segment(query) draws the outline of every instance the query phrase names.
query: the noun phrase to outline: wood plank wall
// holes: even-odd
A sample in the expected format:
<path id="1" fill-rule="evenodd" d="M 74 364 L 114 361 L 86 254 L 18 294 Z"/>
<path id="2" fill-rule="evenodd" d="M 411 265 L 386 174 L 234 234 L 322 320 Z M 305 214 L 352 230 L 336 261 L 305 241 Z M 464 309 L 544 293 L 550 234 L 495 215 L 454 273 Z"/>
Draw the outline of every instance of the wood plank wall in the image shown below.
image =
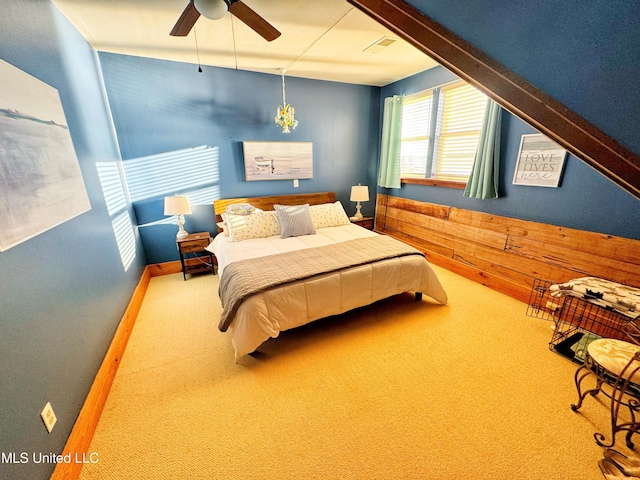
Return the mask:
<path id="1" fill-rule="evenodd" d="M 545 224 L 384 195 L 377 195 L 375 230 L 407 242 L 424 252 L 431 263 L 441 266 L 527 303 L 534 278 L 562 282 L 585 276 L 595 276 L 640 288 L 640 241 L 620 237 Z"/>

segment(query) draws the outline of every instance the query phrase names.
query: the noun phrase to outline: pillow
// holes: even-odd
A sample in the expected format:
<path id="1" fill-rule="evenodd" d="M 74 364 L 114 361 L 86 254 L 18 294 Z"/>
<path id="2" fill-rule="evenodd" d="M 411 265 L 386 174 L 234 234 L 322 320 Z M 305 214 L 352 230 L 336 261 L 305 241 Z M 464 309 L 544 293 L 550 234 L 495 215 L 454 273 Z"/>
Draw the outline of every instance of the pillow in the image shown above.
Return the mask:
<path id="1" fill-rule="evenodd" d="M 275 210 L 281 230 L 281 238 L 293 237 L 311 234 L 315 234 L 315 230 L 308 204 L 294 206 L 274 205 Z"/>
<path id="2" fill-rule="evenodd" d="M 251 205 L 247 203 L 238 203 L 236 204 L 232 204 L 228 205 L 226 209 L 226 213 L 234 215 L 248 215 L 254 213 L 257 209 Z"/>
<path id="3" fill-rule="evenodd" d="M 223 221 L 221 222 L 219 222 L 216 224 L 219 232 L 226 236 L 230 236 L 229 235 L 228 229 L 225 222 Z"/>
<path id="4" fill-rule="evenodd" d="M 272 211 L 267 212 L 263 211 L 257 212 L 257 211 L 249 215 L 238 215 L 226 214 L 225 221 L 230 237 L 233 242 L 258 238 L 264 238 L 281 234 L 280 226 L 276 217 L 276 213 Z"/>
<path id="5" fill-rule="evenodd" d="M 336 201 L 335 203 L 330 203 L 318 205 L 314 205 L 310 207 L 310 211 L 313 223 L 316 229 L 319 228 L 351 224 L 350 221 L 340 201 Z"/>

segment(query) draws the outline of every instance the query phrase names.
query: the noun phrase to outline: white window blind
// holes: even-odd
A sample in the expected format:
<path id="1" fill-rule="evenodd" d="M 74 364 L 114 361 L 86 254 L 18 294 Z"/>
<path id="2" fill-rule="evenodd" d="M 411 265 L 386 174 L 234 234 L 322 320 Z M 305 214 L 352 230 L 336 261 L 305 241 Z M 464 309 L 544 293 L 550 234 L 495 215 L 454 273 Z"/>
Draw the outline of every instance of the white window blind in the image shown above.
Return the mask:
<path id="1" fill-rule="evenodd" d="M 425 176 L 427 166 L 429 143 L 429 135 L 431 124 L 433 94 L 433 90 L 424 92 L 406 97 L 403 104 L 401 144 L 401 168 L 402 176 L 423 177 Z"/>
<path id="2" fill-rule="evenodd" d="M 476 151 L 486 105 L 487 97 L 470 85 L 463 82 L 456 83 L 442 88 L 439 95 L 438 116 L 436 127 L 433 169 L 433 178 L 443 180 L 466 181 L 470 175 Z"/>
<path id="3" fill-rule="evenodd" d="M 406 177 L 423 178 L 427 177 L 441 180 L 466 181 L 471 171 L 475 155 L 487 101 L 487 97 L 473 87 L 463 81 L 453 83 L 421 92 L 405 97 L 403 109 L 401 143 L 401 176 Z"/>

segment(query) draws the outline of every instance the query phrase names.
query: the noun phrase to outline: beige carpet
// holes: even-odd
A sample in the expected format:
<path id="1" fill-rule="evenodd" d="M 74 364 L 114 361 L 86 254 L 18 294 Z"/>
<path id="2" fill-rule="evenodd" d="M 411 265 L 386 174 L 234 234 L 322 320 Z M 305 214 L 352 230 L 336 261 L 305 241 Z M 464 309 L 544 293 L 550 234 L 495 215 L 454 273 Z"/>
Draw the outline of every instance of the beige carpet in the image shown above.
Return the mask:
<path id="1" fill-rule="evenodd" d="M 539 479 L 586 480 L 603 478 L 596 464 L 603 454 L 592 437 L 597 430 L 610 435 L 608 407 L 603 399 L 588 397 L 580 413 L 572 412 L 569 405 L 577 400 L 573 379 L 576 365 L 548 350 L 551 323 L 525 316 L 526 305 L 442 269 L 435 268 L 451 300 L 447 307 L 404 294 L 343 316 L 316 322 L 268 341 L 256 356 L 247 356 L 235 365 L 229 337 L 216 329 L 220 307 L 217 295 L 217 277 L 203 275 L 183 281 L 181 274 L 153 278 L 91 446 L 100 461 L 83 467 L 81 479 Z M 621 434 L 616 449 L 624 444 Z"/>

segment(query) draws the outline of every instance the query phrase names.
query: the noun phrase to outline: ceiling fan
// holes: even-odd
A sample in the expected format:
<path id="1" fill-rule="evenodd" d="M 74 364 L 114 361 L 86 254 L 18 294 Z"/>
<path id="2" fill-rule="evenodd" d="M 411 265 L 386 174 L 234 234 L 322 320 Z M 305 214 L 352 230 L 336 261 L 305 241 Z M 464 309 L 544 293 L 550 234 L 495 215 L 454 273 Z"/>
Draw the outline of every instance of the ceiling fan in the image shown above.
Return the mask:
<path id="1" fill-rule="evenodd" d="M 201 15 L 214 20 L 222 18 L 228 11 L 259 34 L 269 42 L 279 37 L 281 33 L 259 15 L 240 0 L 189 0 L 189 2 L 176 23 L 170 33 L 171 36 L 187 36 Z"/>

